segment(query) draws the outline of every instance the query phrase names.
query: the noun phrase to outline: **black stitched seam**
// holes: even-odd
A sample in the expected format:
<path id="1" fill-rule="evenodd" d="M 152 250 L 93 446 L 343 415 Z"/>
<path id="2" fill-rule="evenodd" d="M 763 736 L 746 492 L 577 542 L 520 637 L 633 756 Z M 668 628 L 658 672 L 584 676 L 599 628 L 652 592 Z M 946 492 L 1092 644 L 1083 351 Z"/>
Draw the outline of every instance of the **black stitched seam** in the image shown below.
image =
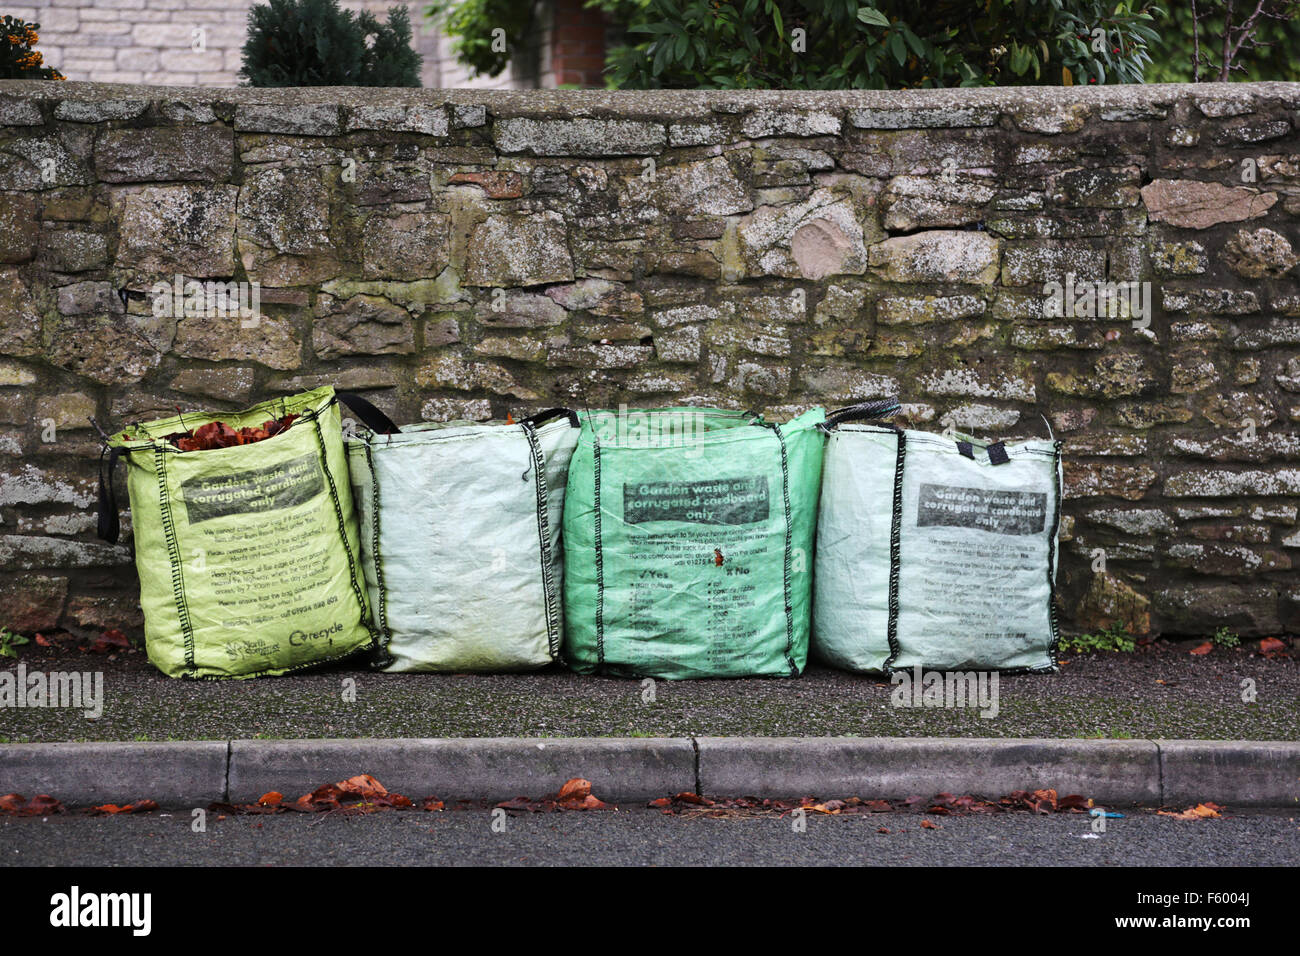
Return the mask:
<path id="1" fill-rule="evenodd" d="M 1060 443 L 1055 441 L 1053 455 L 1053 471 L 1054 501 L 1053 518 L 1049 528 L 1048 545 L 1049 622 L 1051 638 L 1049 652 L 1052 670 L 1059 668 L 1059 630 L 1056 603 L 1056 590 L 1055 583 L 1056 571 L 1055 562 L 1056 540 L 1059 530 L 1061 503 L 1060 466 Z"/>
<path id="2" fill-rule="evenodd" d="M 238 680 L 268 676 L 279 676 L 343 660 L 357 655 L 367 650 L 367 645 L 361 645 L 332 656 L 319 658 L 281 668 L 273 668 L 236 674 L 185 675 L 186 679 L 211 681 Z"/>
<path id="3" fill-rule="evenodd" d="M 552 564 L 553 552 L 550 535 L 548 502 L 547 498 L 548 488 L 545 469 L 545 459 L 534 428 L 525 421 L 522 425 L 530 447 L 536 476 L 536 487 L 538 529 L 543 589 L 545 602 L 549 653 L 552 661 L 558 657 L 560 649 L 560 624 Z"/>
<path id="4" fill-rule="evenodd" d="M 380 638 L 373 666 L 377 668 L 385 667 L 392 663 L 393 659 L 387 652 L 391 641 L 391 634 L 386 613 L 387 593 L 382 564 L 382 557 L 380 543 L 380 498 L 377 475 L 374 468 L 372 449 L 368 441 L 363 443 L 364 452 L 370 477 L 371 489 L 372 553 L 376 577 L 377 595 L 376 623 L 380 631 Z"/>
<path id="5" fill-rule="evenodd" d="M 888 603 L 887 639 L 890 652 L 882 667 L 882 671 L 887 674 L 891 672 L 893 664 L 901 654 L 897 633 L 899 610 L 899 587 L 903 487 L 906 439 L 903 430 L 896 430 L 897 444 L 890 542 L 890 565 Z"/>
<path id="6" fill-rule="evenodd" d="M 599 439 L 593 435 L 595 514 L 594 527 L 595 535 L 594 539 L 596 566 L 597 592 L 596 615 L 597 669 L 604 669 L 604 576 L 602 542 L 601 497 L 601 463 Z"/>
<path id="7" fill-rule="evenodd" d="M 182 565 L 174 519 L 171 509 L 164 453 L 161 448 L 155 448 L 155 469 L 160 495 L 160 516 L 163 527 L 165 544 L 171 566 L 173 594 L 184 645 L 186 665 L 192 677 L 197 670 L 195 658 L 195 643 L 192 622 L 185 593 Z"/>
<path id="8" fill-rule="evenodd" d="M 771 427 L 779 442 L 781 455 L 782 485 L 785 524 L 783 574 L 783 593 L 787 635 L 785 654 L 792 676 L 798 676 L 799 672 L 798 667 L 793 657 L 794 637 L 794 628 L 791 592 L 792 520 L 789 490 L 789 480 L 786 442 L 779 424 L 773 423 Z"/>
<path id="9" fill-rule="evenodd" d="M 379 645 L 379 635 L 376 630 L 366 619 L 365 613 L 368 603 L 358 578 L 359 572 L 347 535 L 347 531 L 337 487 L 328 463 L 328 450 L 325 444 L 319 417 L 313 408 L 312 419 L 320 453 L 320 463 L 329 485 L 331 498 L 335 512 L 341 541 L 348 562 L 352 589 L 358 602 L 358 611 L 362 613 L 361 623 L 365 626 L 371 637 L 371 649 L 377 649 Z"/>

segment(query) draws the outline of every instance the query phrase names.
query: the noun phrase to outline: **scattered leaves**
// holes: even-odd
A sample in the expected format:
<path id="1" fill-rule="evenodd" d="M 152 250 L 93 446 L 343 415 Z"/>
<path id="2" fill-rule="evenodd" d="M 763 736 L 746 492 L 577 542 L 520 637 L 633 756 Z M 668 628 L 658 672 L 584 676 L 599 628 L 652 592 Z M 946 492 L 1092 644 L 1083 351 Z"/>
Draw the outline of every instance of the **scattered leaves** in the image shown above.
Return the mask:
<path id="1" fill-rule="evenodd" d="M 568 810 L 595 810 L 608 809 L 609 805 L 592 795 L 592 784 L 588 780 L 581 778 L 572 778 L 565 783 L 557 793 L 537 800 L 519 796 L 497 804 L 497 808 L 522 812 L 552 812 Z"/>
<path id="2" fill-rule="evenodd" d="M 112 815 L 151 812 L 159 808 L 156 801 L 145 799 L 123 805 L 107 804 L 92 808 L 91 812 L 95 814 Z"/>
<path id="3" fill-rule="evenodd" d="M 1181 812 L 1164 810 L 1156 811 L 1161 815 L 1183 820 L 1195 820 L 1221 817 L 1221 811 L 1225 808 L 1211 802 L 1205 802 Z"/>
<path id="4" fill-rule="evenodd" d="M 20 794 L 10 793 L 0 797 L 0 814 L 18 816 L 42 816 L 65 812 L 65 807 L 57 800 L 46 794 L 38 794 L 29 800 Z"/>
<path id="5" fill-rule="evenodd" d="M 102 654 L 109 654 L 130 649 L 130 642 L 121 631 L 116 629 L 103 630 L 100 635 L 85 646 L 85 650 L 91 653 Z"/>
<path id="6" fill-rule="evenodd" d="M 1281 640 L 1275 637 L 1270 637 L 1261 640 L 1259 643 L 1259 653 L 1264 657 L 1270 659 L 1288 656 L 1286 644 Z"/>
<path id="7" fill-rule="evenodd" d="M 1191 655 L 1200 656 L 1209 654 L 1214 648 L 1213 642 L 1209 641 L 1205 641 L 1194 648 L 1189 652 Z"/>
<path id="8" fill-rule="evenodd" d="M 821 801 L 809 796 L 798 800 L 761 799 L 750 797 L 708 799 L 690 792 L 649 801 L 648 806 L 666 814 L 720 817 L 739 816 L 785 815 L 794 810 L 829 815 L 849 815 L 869 813 L 909 812 L 937 816 L 981 814 L 1015 811 L 1031 811 L 1044 814 L 1056 812 L 1086 813 L 1095 805 L 1093 800 L 1077 794 L 1060 797 L 1055 790 L 1016 791 L 997 800 L 989 800 L 969 795 L 937 794 L 928 799 L 917 796 L 900 799 L 864 799 L 857 796 Z M 889 832 L 885 827 L 878 832 Z"/>

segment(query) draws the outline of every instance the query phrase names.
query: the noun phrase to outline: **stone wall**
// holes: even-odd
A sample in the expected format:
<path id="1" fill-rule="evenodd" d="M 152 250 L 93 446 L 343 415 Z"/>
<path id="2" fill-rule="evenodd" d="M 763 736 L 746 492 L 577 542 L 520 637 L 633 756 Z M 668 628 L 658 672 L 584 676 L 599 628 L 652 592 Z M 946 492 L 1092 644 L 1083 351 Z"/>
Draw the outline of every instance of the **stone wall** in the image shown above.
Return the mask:
<path id="1" fill-rule="evenodd" d="M 1300 547 L 1300 309 L 1295 239 L 1300 211 L 1300 84 L 871 93 L 657 93 L 170 89 L 8 82 L 0 95 L 0 623 L 16 628 L 139 626 L 129 549 L 93 539 L 96 441 L 87 416 L 115 425 L 184 408 L 235 407 L 325 382 L 361 390 L 400 420 L 517 416 L 547 405 L 713 403 L 774 414 L 899 393 L 910 425 L 1012 439 L 1046 433 L 1045 418 L 1065 444 L 1067 464 L 1060 597 L 1066 629 L 1090 628 L 1120 618 L 1135 631 L 1200 634 L 1223 624 L 1244 635 L 1300 631 L 1300 582 L 1291 567 Z M 150 290 L 175 276 L 261 283 L 262 318 L 155 317 Z M 1073 281 L 1150 281 L 1151 316 L 1052 317 L 1045 285 Z"/>

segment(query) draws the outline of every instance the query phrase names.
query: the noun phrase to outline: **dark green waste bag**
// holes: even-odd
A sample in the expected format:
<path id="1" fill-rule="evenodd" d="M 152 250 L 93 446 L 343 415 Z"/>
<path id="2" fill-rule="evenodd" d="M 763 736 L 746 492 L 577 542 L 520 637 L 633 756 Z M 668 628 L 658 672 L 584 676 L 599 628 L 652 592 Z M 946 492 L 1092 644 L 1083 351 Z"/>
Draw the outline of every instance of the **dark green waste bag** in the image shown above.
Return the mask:
<path id="1" fill-rule="evenodd" d="M 571 462 L 564 509 L 566 660 L 577 671 L 676 679 L 683 678 L 799 675 L 808 651 L 813 540 L 824 439 L 817 427 L 825 413 L 818 407 L 783 425 L 746 413 L 704 408 L 598 411 L 584 414 L 578 445 Z"/>
<path id="2" fill-rule="evenodd" d="M 280 674 L 343 657 L 374 646 L 359 559 L 359 540 L 334 390 L 327 387 L 234 412 L 193 413 L 129 426 L 109 438 L 107 475 L 101 470 L 99 536 L 116 541 L 119 518 L 113 492 L 113 464 L 125 456 L 148 659 L 170 677 L 239 678 Z M 203 426 L 222 421 L 235 432 L 296 416 L 272 436 L 248 444 L 183 451 L 168 436 L 197 432 Z"/>

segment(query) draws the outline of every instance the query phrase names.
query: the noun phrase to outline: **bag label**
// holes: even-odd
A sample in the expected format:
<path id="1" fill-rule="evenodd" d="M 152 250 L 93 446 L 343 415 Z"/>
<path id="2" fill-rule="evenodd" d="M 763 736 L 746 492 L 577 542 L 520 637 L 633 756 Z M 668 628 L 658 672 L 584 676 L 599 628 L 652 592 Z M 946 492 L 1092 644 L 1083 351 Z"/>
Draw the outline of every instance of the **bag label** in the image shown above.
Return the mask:
<path id="1" fill-rule="evenodd" d="M 710 525 L 741 525 L 767 521 L 769 516 L 770 500 L 766 475 L 681 482 L 661 481 L 628 482 L 623 485 L 624 521 L 631 524 L 653 521 L 677 521 Z"/>
<path id="2" fill-rule="evenodd" d="M 308 455 L 259 469 L 189 479 L 181 483 L 181 496 L 185 502 L 188 520 L 192 524 L 235 514 L 261 513 L 289 508 L 309 501 L 324 491 L 323 479 L 316 455 Z"/>
<path id="3" fill-rule="evenodd" d="M 1047 495 L 1042 493 L 929 484 L 920 484 L 916 523 L 920 527 L 951 527 L 970 528 L 1005 535 L 1034 535 L 1045 531 L 1047 516 Z"/>

